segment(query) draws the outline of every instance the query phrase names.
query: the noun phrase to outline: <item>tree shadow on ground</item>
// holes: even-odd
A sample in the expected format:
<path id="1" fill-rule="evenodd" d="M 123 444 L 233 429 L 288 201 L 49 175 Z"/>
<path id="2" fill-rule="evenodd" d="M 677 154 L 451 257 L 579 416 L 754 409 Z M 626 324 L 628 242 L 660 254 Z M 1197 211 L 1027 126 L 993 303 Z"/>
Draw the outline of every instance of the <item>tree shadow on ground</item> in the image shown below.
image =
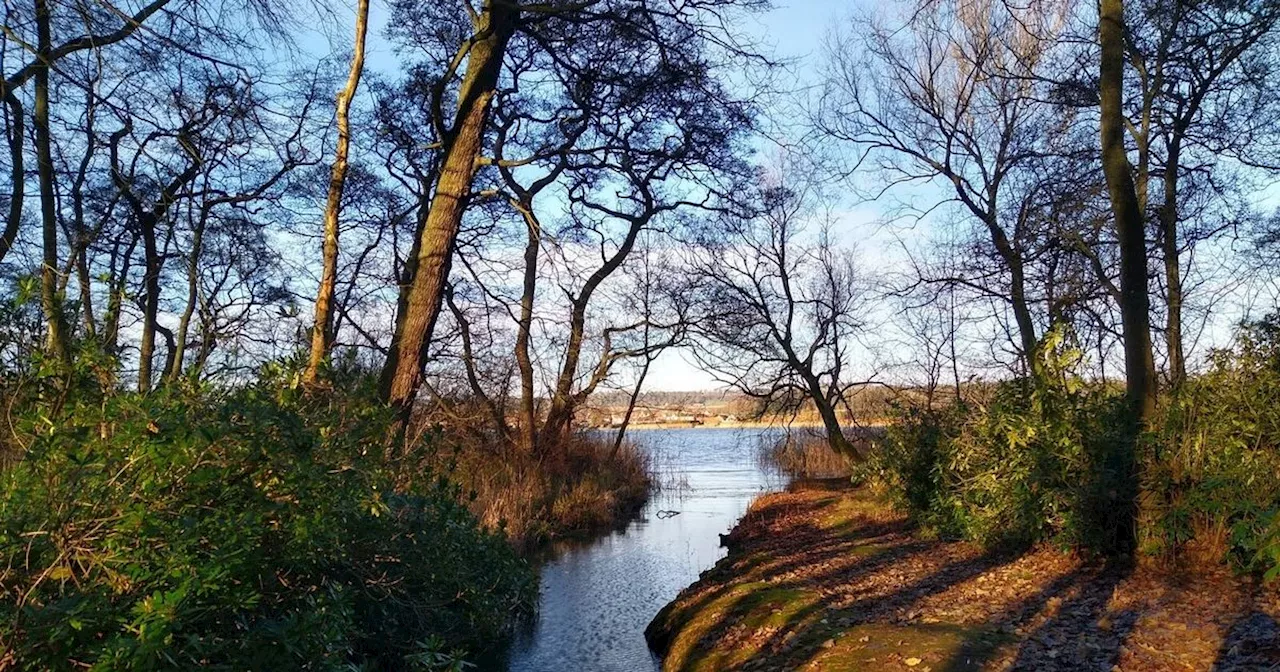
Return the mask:
<path id="1" fill-rule="evenodd" d="M 1218 652 L 1211 672 L 1240 672 L 1260 670 L 1280 670 L 1280 626 L 1272 616 L 1257 610 L 1253 610 L 1235 622 L 1228 631 Z"/>
<path id="2" fill-rule="evenodd" d="M 997 658 L 1011 670 L 1109 670 L 1137 616 L 1131 613 L 1108 614 L 1106 606 L 1114 589 L 1132 570 L 1125 564 L 1082 566 L 1048 582 L 1039 590 L 980 623 L 942 623 L 922 621 L 908 609 L 923 598 L 938 594 L 1018 558 L 1010 554 L 989 554 L 951 564 L 890 594 L 862 599 L 846 607 L 815 616 L 816 608 L 796 619 L 797 626 L 759 649 L 763 652 L 775 652 L 784 640 L 793 651 L 784 654 L 789 661 L 805 661 L 815 670 L 891 669 L 912 657 L 940 672 L 966 672 L 979 670 Z"/>
<path id="3" fill-rule="evenodd" d="M 1114 561 L 1097 567 L 1077 579 L 1075 586 L 1061 602 L 1052 606 L 1041 622 L 1025 633 L 1021 640 L 1011 670 L 1109 670 L 1114 664 L 1127 637 L 1137 620 L 1137 613 L 1129 610 L 1109 612 L 1108 604 L 1117 586 L 1132 573 L 1133 563 Z"/>
<path id="4" fill-rule="evenodd" d="M 903 519 L 886 521 L 855 515 L 847 521 L 821 527 L 806 523 L 788 528 L 784 538 L 768 540 L 742 557 L 725 561 L 713 571 L 725 580 L 677 609 L 676 621 L 658 629 L 673 632 L 683 630 L 686 641 L 674 661 L 682 672 L 701 669 L 731 669 L 749 661 L 751 651 L 777 653 L 789 659 L 804 658 L 833 632 L 833 617 L 846 627 L 888 616 L 928 596 L 979 575 L 1016 557 L 1010 554 L 976 554 L 937 540 L 924 540 L 911 537 L 911 525 Z M 875 583 L 875 575 L 901 566 L 941 565 L 902 586 Z M 821 595 L 857 585 L 864 579 L 871 580 L 865 594 L 843 609 L 831 610 Z M 724 647 L 725 642 L 742 637 L 745 632 L 755 636 L 748 648 Z M 665 649 L 673 642 L 660 638 L 651 638 L 657 649 Z M 767 508 L 754 516 L 760 523 L 769 517 Z M 805 509 L 811 511 L 831 503 L 828 499 Z M 751 537 L 760 536 L 758 527 Z"/>
<path id="5" fill-rule="evenodd" d="M 1006 605 L 997 598 L 971 611 L 973 596 L 958 599 L 962 616 L 937 618 L 927 599 L 983 576 L 989 577 L 959 590 L 962 596 L 984 581 L 998 580 L 998 568 L 1020 560 L 1022 553 L 978 551 L 974 546 L 917 538 L 906 519 L 885 520 L 854 513 L 846 520 L 827 519 L 816 525 L 812 514 L 840 502 L 823 496 L 819 500 L 764 507 L 751 513 L 755 524 L 731 542 L 731 555 L 705 576 L 702 584 L 715 586 L 684 597 L 657 618 L 650 628 L 667 634 L 650 642 L 663 652 L 680 640 L 667 665 L 682 672 L 759 668 L 842 670 L 902 668 L 925 663 L 936 672 L 977 670 L 996 661 L 1013 669 L 1110 669 L 1137 617 L 1133 612 L 1111 613 L 1107 607 L 1116 586 L 1132 572 L 1129 563 L 1082 564 L 1028 587 L 1029 594 Z M 1010 568 L 1018 576 L 1038 568 Z M 954 606 L 943 597 L 943 609 Z"/>

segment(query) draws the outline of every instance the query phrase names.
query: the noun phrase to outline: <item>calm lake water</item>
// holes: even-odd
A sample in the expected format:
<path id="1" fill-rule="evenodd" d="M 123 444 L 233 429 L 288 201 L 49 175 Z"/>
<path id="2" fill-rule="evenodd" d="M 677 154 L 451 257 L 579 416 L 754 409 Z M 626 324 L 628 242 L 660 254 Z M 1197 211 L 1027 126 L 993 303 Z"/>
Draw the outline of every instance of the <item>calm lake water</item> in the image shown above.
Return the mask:
<path id="1" fill-rule="evenodd" d="M 785 486 L 784 478 L 757 465 L 756 453 L 761 441 L 775 435 L 772 429 L 682 429 L 678 430 L 633 430 L 627 436 L 653 456 L 664 487 L 624 530 L 591 541 L 560 547 L 541 568 L 540 610 L 536 622 L 516 640 L 508 657 L 507 669 L 513 672 L 640 672 L 658 669 L 658 662 L 648 649 L 642 632 L 656 613 L 725 554 L 717 536 L 730 530 L 756 495 Z M 658 518 L 658 511 L 680 511 L 676 516 Z"/>

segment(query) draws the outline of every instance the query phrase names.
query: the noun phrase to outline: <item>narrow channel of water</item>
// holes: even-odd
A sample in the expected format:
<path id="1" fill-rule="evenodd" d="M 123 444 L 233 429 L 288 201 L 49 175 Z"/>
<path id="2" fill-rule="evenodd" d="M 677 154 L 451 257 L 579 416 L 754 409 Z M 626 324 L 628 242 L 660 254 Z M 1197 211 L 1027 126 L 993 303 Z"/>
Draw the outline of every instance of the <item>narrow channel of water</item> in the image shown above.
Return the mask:
<path id="1" fill-rule="evenodd" d="M 732 528 L 756 495 L 785 486 L 782 476 L 761 467 L 756 458 L 759 443 L 773 435 L 773 429 L 678 429 L 674 430 L 636 430 L 628 436 L 653 456 L 664 486 L 624 530 L 584 543 L 563 545 L 541 568 L 540 610 L 536 622 L 514 642 L 506 664 L 509 672 L 639 672 L 658 669 L 658 662 L 648 649 L 642 632 L 655 613 L 725 554 L 718 537 Z"/>

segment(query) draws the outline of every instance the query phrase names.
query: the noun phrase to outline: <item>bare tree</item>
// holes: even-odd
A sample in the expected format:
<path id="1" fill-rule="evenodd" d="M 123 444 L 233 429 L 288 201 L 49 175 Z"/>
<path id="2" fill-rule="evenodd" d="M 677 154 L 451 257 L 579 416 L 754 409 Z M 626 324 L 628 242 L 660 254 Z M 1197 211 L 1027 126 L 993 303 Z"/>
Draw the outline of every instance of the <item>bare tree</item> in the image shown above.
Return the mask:
<path id="1" fill-rule="evenodd" d="M 1028 269 L 1040 240 L 1029 222 L 1027 204 L 1036 198 L 1034 185 L 1024 177 L 1051 150 L 1053 109 L 1047 104 L 1043 70 L 1051 63 L 1050 51 L 1066 17 L 1064 4 L 1040 1 L 1021 9 L 996 1 L 928 3 L 901 25 L 882 25 L 868 20 L 859 24 L 856 33 L 835 40 L 828 52 L 828 69 L 814 121 L 820 135 L 852 145 L 856 168 L 873 168 L 882 176 L 884 188 L 915 184 L 935 184 L 983 230 L 987 250 L 978 257 L 997 259 L 999 285 L 992 287 L 992 276 L 936 278 L 938 282 L 958 283 L 1003 300 L 1014 316 L 1016 349 L 1026 371 L 1031 371 L 1043 318 L 1037 318 Z"/>
<path id="2" fill-rule="evenodd" d="M 820 415 L 831 449 L 861 459 L 860 449 L 846 438 L 838 413 L 852 390 L 863 383 L 850 380 L 851 351 L 865 323 L 865 287 L 850 252 L 835 245 L 826 227 L 812 237 L 815 213 L 816 184 L 782 179 L 762 189 L 759 212 L 734 223 L 727 234 L 716 232 L 702 236 L 696 257 L 689 261 L 701 295 L 694 329 L 697 360 L 734 387 L 772 407 L 795 410 L 810 402 Z"/>
<path id="3" fill-rule="evenodd" d="M 1279 98 L 1270 83 L 1278 73 L 1276 30 L 1280 7 L 1273 2 L 1219 3 L 1157 2 L 1139 2 L 1127 11 L 1125 55 L 1136 76 L 1129 81 L 1126 127 L 1136 161 L 1133 166 L 1136 194 L 1140 207 L 1152 222 L 1163 270 L 1165 352 L 1170 385 L 1176 389 L 1187 376 L 1183 313 L 1187 299 L 1185 266 L 1193 260 L 1196 245 L 1231 229 L 1233 216 L 1213 217 L 1212 208 L 1192 205 L 1198 196 L 1219 202 L 1232 197 L 1231 175 L 1251 166 L 1280 166 L 1274 153 Z"/>

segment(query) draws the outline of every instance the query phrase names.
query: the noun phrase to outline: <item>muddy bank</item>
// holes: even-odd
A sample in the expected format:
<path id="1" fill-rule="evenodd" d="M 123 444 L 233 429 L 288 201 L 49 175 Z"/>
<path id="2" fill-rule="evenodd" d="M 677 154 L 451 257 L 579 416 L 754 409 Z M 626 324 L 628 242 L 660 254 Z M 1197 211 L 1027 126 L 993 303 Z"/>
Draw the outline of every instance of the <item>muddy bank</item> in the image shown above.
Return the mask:
<path id="1" fill-rule="evenodd" d="M 924 538 L 882 500 L 837 482 L 799 484 L 787 492 L 762 496 L 726 539 L 730 554 L 662 610 L 645 631 L 647 639 L 663 657 L 663 670 L 686 672 L 720 670 L 1121 670 L 1280 670 L 1280 594 L 1253 581 L 1222 574 L 1182 576 L 1122 563 L 1090 562 L 1049 548 L 1018 555 L 988 553 L 975 545 Z"/>

